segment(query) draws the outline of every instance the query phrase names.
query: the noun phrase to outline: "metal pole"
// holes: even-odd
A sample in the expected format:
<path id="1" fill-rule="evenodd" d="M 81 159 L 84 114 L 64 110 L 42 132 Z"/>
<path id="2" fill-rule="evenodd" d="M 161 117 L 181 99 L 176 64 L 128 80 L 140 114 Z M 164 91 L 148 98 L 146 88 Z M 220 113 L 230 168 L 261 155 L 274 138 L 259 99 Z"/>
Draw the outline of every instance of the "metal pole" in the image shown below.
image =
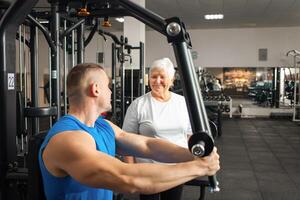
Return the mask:
<path id="1" fill-rule="evenodd" d="M 130 82 L 131 86 L 131 90 L 130 88 L 131 93 L 130 96 L 131 98 L 130 101 L 131 99 L 130 103 L 133 102 L 133 98 L 134 94 L 132 93 L 134 93 L 133 89 L 134 91 L 133 87 L 134 89 L 133 82 L 133 77 L 134 79 L 133 74 L 133 67 L 131 63 L 130 68 L 131 76 L 130 74 L 131 78 L 130 76 L 131 84 Z"/>
<path id="2" fill-rule="evenodd" d="M 37 61 L 38 53 L 38 31 L 37 27 L 33 26 L 31 26 L 30 29 L 30 44 L 31 70 L 31 95 L 32 107 L 38 107 L 38 59 Z M 38 118 L 32 118 L 32 135 L 34 135 L 38 134 L 39 130 Z"/>
<path id="3" fill-rule="evenodd" d="M 66 78 L 67 78 L 68 59 L 67 54 L 68 56 L 67 49 L 67 40 L 66 36 L 64 36 L 63 41 L 63 50 L 64 66 L 64 79 L 63 77 L 64 83 L 64 87 L 63 91 L 64 91 L 63 95 L 64 101 L 64 113 L 66 116 L 67 112 L 67 82 Z M 64 30 L 68 29 L 67 28 L 67 22 L 68 21 L 64 20 Z"/>
<path id="4" fill-rule="evenodd" d="M 51 82 L 52 78 L 52 72 L 51 65 L 52 67 L 51 60 L 51 49 L 49 46 L 48 51 L 48 63 L 49 73 L 48 71 L 49 75 L 49 81 L 48 79 L 49 83 L 49 107 L 53 106 L 52 105 L 52 81 Z M 53 121 L 52 117 L 50 115 L 50 127 L 52 127 Z"/>
<path id="5" fill-rule="evenodd" d="M 112 43 L 112 85 L 111 83 L 112 87 L 112 115 L 115 116 L 116 108 L 116 47 L 115 43 Z"/>
<path id="6" fill-rule="evenodd" d="M 24 108 L 28 107 L 27 106 L 27 99 L 28 93 L 27 95 L 28 89 L 27 72 L 27 66 L 25 62 L 25 49 L 26 33 L 26 27 L 24 24 L 23 31 L 24 40 L 22 50 L 23 48 L 23 60 L 22 60 L 24 67 Z M 26 117 L 25 119 L 25 129 L 27 132 L 28 128 L 28 122 Z M 26 137 L 27 139 L 27 136 Z"/>
<path id="7" fill-rule="evenodd" d="M 273 68 L 272 73 L 273 71 L 272 82 L 272 107 L 275 107 L 276 97 L 276 68 Z"/>
<path id="8" fill-rule="evenodd" d="M 298 110 L 300 109 L 299 105 L 300 105 L 297 101 L 297 86 L 299 87 L 298 102 L 300 99 L 300 86 L 299 75 L 299 71 L 297 69 L 297 58 L 296 60 L 297 55 L 295 55 L 294 58 L 294 71 L 295 75 L 294 82 L 294 89 L 293 93 L 294 91 L 293 107 L 294 107 L 293 110 L 293 121 L 300 121 L 300 120 L 297 115 L 299 111 Z"/>
<path id="9" fill-rule="evenodd" d="M 8 194 L 9 184 L 3 184 L 9 168 L 16 160 L 17 156 L 16 141 L 15 141 L 17 129 L 16 121 L 16 92 L 15 88 L 16 52 L 15 37 L 19 26 L 32 9 L 35 4 L 36 4 L 37 0 L 16 0 L 10 2 L 8 9 L 1 15 L 0 24 L 0 95 L 0 125 L 1 129 L 0 138 L 1 143 L 0 148 L 0 199 L 16 199 L 17 194 Z"/>
<path id="10" fill-rule="evenodd" d="M 81 23 L 79 27 L 77 29 L 77 63 L 80 64 L 78 63 L 83 63 L 84 61 L 84 23 Z"/>
<path id="11" fill-rule="evenodd" d="M 121 56 L 120 69 L 121 75 L 120 73 L 121 79 L 121 122 L 122 124 L 124 119 L 125 113 L 125 75 L 124 58 L 124 53 L 123 55 L 124 51 L 123 46 L 122 44 L 119 48 L 119 51 L 121 51 Z"/>
<path id="12" fill-rule="evenodd" d="M 144 95 L 145 93 L 145 82 L 144 78 L 145 74 L 144 57 L 144 43 L 142 42 L 140 42 L 139 51 L 140 49 L 140 74 L 139 76 L 140 80 L 139 85 L 140 83 L 139 92 L 138 96 Z"/>
<path id="13" fill-rule="evenodd" d="M 178 68 L 180 72 L 183 86 L 184 90 L 184 95 L 186 98 L 187 105 L 189 110 L 190 119 L 192 119 L 191 124 L 194 132 L 202 131 L 203 132 L 207 132 L 211 135 L 209 127 L 206 113 L 205 108 L 203 102 L 201 102 L 202 98 L 201 90 L 200 89 L 199 84 L 197 84 L 197 79 L 194 67 L 192 62 L 186 58 L 190 58 L 189 51 L 185 42 L 184 42 L 173 45 Z"/>
<path id="14" fill-rule="evenodd" d="M 22 91 L 22 80 L 23 82 L 22 76 L 22 72 L 23 74 L 22 70 L 24 66 L 23 65 L 23 59 L 24 53 L 23 55 L 24 51 L 23 53 L 24 49 L 21 47 L 25 47 L 23 46 L 22 45 L 22 38 L 24 38 L 23 40 L 25 43 L 25 39 L 24 37 L 26 36 L 22 36 L 22 29 L 23 25 L 20 25 L 19 28 L 19 77 L 20 91 Z"/>
<path id="15" fill-rule="evenodd" d="M 177 63 L 180 73 L 183 85 L 183 90 L 189 112 L 191 123 L 192 129 L 194 134 L 200 134 L 204 132 L 208 134 L 213 142 L 213 139 L 209 125 L 208 119 L 205 108 L 202 96 L 201 91 L 196 75 L 195 68 L 193 64 L 191 54 L 186 42 L 174 42 L 173 47 Z M 215 175 L 208 177 L 210 184 L 210 188 L 211 192 L 219 191 L 218 183 Z"/>
<path id="16" fill-rule="evenodd" d="M 131 1 L 127 0 L 119 0 L 120 5 L 129 11 L 130 14 L 137 19 L 142 22 L 149 26 L 155 30 L 163 34 L 165 34 L 165 31 L 163 26 L 161 25 L 166 24 L 163 18 L 156 14 L 151 11 L 144 8 Z"/>
<path id="17" fill-rule="evenodd" d="M 56 106 L 57 108 L 57 115 L 52 119 L 55 121 L 59 119 L 61 115 L 60 90 L 61 92 L 60 85 L 60 71 L 59 64 L 60 66 L 59 57 L 59 53 L 60 49 L 59 38 L 60 18 L 60 15 L 58 11 L 59 10 L 59 6 L 58 2 L 53 2 L 51 5 L 52 18 L 51 29 L 51 37 L 55 44 L 55 51 L 51 50 L 51 72 L 52 90 L 52 94 L 53 98 L 52 99 L 51 106 Z"/>
<path id="18" fill-rule="evenodd" d="M 71 43 L 72 51 L 72 56 L 71 54 L 72 60 L 72 67 L 76 66 L 75 65 L 75 32 L 73 29 L 72 34 L 72 45 Z"/>
<path id="19" fill-rule="evenodd" d="M 279 67 L 277 67 L 276 70 L 276 91 L 275 95 L 276 93 L 275 100 L 275 107 L 278 108 L 279 108 L 280 104 L 280 83 L 281 71 Z"/>

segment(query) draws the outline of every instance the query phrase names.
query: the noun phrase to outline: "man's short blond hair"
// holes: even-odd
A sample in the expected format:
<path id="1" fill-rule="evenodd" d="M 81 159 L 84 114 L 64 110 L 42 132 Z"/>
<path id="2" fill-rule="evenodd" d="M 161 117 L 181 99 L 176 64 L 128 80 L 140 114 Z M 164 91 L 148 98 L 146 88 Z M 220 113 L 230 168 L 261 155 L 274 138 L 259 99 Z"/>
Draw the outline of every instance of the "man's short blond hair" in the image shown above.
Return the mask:
<path id="1" fill-rule="evenodd" d="M 83 63 L 77 65 L 71 69 L 67 77 L 67 95 L 69 98 L 81 98 L 83 94 L 82 92 L 83 92 L 82 88 L 86 82 L 87 80 L 87 74 L 88 76 L 89 72 L 99 70 L 103 70 L 103 66 L 102 68 L 100 65 L 92 63 Z"/>

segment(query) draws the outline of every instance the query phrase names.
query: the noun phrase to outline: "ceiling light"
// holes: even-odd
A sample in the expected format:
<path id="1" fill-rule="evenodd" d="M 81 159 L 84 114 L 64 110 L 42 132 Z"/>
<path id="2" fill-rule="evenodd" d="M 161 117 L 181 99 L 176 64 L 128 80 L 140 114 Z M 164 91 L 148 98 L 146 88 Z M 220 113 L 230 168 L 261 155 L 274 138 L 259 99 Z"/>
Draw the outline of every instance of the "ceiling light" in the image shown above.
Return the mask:
<path id="1" fill-rule="evenodd" d="M 42 24 L 46 24 L 50 22 L 47 20 L 40 20 L 39 23 Z"/>
<path id="2" fill-rule="evenodd" d="M 118 18 L 115 18 L 115 20 L 121 23 L 125 22 L 124 21 L 124 18 L 122 17 Z"/>
<path id="3" fill-rule="evenodd" d="M 224 15 L 222 14 L 207 14 L 209 15 L 206 15 L 203 17 L 207 20 L 212 20 L 223 19 L 224 17 Z"/>

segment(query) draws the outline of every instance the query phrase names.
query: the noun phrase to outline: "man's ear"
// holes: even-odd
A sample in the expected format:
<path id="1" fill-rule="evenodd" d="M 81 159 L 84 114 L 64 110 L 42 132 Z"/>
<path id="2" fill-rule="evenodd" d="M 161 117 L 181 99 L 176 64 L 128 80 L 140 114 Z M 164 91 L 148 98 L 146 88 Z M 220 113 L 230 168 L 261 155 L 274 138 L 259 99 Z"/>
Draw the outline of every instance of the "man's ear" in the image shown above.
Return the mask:
<path id="1" fill-rule="evenodd" d="M 98 83 L 92 83 L 90 86 L 90 94 L 93 96 L 99 96 L 100 92 L 99 85 Z"/>

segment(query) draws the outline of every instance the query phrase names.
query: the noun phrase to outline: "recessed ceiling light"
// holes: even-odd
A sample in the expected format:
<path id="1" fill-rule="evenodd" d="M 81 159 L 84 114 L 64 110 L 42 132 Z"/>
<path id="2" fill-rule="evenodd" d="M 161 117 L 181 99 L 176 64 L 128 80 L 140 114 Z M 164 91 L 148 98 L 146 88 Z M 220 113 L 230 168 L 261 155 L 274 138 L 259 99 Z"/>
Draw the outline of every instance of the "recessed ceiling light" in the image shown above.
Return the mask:
<path id="1" fill-rule="evenodd" d="M 203 17 L 207 20 L 212 20 L 223 19 L 224 17 L 224 15 L 222 14 L 208 14 Z"/>
<path id="2" fill-rule="evenodd" d="M 120 18 L 115 18 L 115 20 L 121 23 L 122 23 L 124 22 L 124 18 L 122 17 L 118 17 Z"/>

